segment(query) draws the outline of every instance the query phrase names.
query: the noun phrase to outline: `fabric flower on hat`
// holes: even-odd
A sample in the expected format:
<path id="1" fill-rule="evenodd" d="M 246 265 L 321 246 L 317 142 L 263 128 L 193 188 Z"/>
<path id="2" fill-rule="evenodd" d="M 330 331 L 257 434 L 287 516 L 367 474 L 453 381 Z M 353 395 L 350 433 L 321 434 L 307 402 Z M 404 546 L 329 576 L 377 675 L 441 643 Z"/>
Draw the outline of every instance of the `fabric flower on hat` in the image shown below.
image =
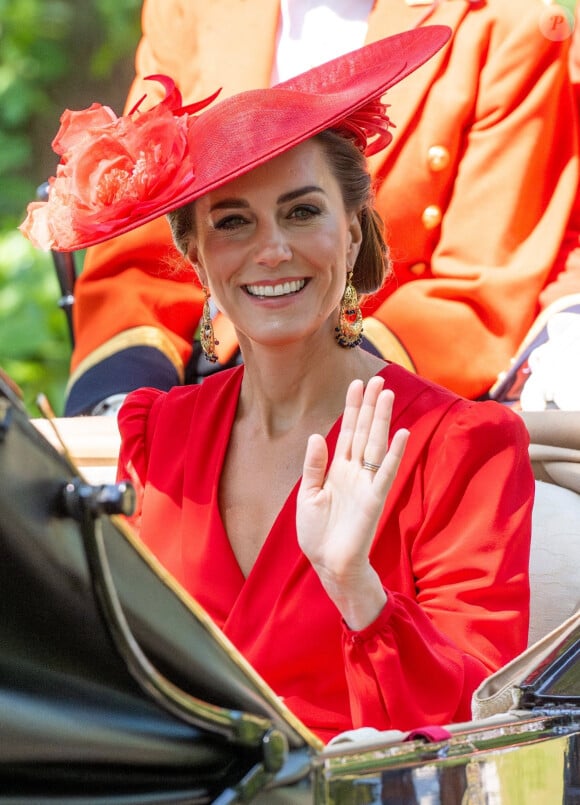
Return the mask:
<path id="1" fill-rule="evenodd" d="M 179 198 L 195 178 L 195 167 L 190 157 L 189 136 L 195 117 L 191 114 L 211 103 L 218 93 L 197 104 L 182 108 L 182 98 L 173 81 L 165 76 L 151 76 L 150 80 L 159 80 L 164 86 L 167 95 L 159 104 L 141 114 L 137 106 L 127 116 L 119 117 L 108 107 L 95 103 L 85 110 L 77 111 L 66 110 L 61 117 L 61 126 L 52 144 L 53 150 L 62 157 L 55 176 L 50 178 L 48 201 L 29 203 L 26 218 L 19 228 L 35 246 L 44 249 L 73 247 L 80 240 L 112 234 L 137 214 L 141 217 L 167 200 Z"/>
<path id="2" fill-rule="evenodd" d="M 378 99 L 374 99 L 340 123 L 336 128 L 342 133 L 353 136 L 355 142 L 361 151 L 368 157 L 378 153 L 391 143 L 393 136 L 390 129 L 395 128 L 395 124 L 390 120 L 386 113 L 387 105 L 381 103 Z M 369 142 L 374 137 L 375 139 Z"/>

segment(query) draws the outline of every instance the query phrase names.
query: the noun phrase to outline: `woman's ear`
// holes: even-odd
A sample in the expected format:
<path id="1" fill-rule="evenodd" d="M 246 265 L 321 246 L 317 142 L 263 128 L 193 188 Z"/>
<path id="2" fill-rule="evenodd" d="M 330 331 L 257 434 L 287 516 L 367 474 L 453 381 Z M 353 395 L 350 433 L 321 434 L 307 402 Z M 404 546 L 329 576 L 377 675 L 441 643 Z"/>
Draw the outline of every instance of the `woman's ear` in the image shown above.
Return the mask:
<path id="1" fill-rule="evenodd" d="M 362 230 L 359 218 L 357 213 L 353 212 L 352 214 L 348 231 L 349 243 L 347 251 L 347 263 L 352 271 L 354 267 L 362 244 Z"/>
<path id="2" fill-rule="evenodd" d="M 194 268 L 202 286 L 207 286 L 207 276 L 199 255 L 197 245 L 193 244 L 189 247 L 187 256 Z"/>

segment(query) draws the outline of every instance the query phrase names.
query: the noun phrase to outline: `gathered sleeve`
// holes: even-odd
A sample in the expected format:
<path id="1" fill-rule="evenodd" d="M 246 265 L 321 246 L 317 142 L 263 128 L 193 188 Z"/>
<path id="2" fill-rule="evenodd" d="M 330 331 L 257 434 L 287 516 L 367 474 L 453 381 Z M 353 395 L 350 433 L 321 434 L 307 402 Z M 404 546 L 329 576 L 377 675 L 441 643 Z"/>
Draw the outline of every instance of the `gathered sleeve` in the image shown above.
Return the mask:
<path id="1" fill-rule="evenodd" d="M 128 395 L 118 414 L 118 422 L 121 438 L 121 444 L 117 467 L 117 481 L 129 480 L 135 488 L 137 496 L 137 503 L 135 512 L 129 520 L 138 529 L 140 525 L 143 501 L 143 495 L 148 473 L 150 437 L 153 431 L 159 410 L 159 404 L 166 395 L 156 388 L 142 388 Z"/>
<path id="2" fill-rule="evenodd" d="M 442 724 L 469 719 L 471 694 L 480 682 L 523 650 L 527 644 L 529 603 L 528 565 L 534 483 L 527 452 L 528 438 L 524 424 L 511 412 L 494 403 L 468 403 L 462 400 L 453 405 L 416 459 L 400 490 L 402 505 L 384 519 L 370 558 L 383 579 L 389 600 L 378 618 L 363 631 L 352 632 L 343 623 L 343 649 L 353 725 L 362 726 L 410 728 L 422 724 Z M 401 562 L 408 561 L 414 590 L 390 591 L 387 566 L 391 528 L 398 526 L 403 547 Z M 423 503 L 418 507 L 410 506 L 417 494 Z"/>

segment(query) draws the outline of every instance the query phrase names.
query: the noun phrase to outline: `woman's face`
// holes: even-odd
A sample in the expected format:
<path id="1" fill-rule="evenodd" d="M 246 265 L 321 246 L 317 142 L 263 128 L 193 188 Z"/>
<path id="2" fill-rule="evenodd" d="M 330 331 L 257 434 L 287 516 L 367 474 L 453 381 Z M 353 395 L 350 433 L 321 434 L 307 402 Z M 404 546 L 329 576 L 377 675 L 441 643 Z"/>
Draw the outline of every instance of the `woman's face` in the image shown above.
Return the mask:
<path id="1" fill-rule="evenodd" d="M 311 139 L 195 202 L 196 240 L 188 256 L 198 268 L 201 281 L 210 288 L 213 300 L 241 332 L 255 342 L 272 345 L 282 345 L 310 337 L 320 328 L 335 329 L 338 304 L 344 291 L 347 272 L 353 268 L 360 245 L 361 231 L 356 213 L 346 213 L 340 188 L 328 165 L 321 146 Z"/>

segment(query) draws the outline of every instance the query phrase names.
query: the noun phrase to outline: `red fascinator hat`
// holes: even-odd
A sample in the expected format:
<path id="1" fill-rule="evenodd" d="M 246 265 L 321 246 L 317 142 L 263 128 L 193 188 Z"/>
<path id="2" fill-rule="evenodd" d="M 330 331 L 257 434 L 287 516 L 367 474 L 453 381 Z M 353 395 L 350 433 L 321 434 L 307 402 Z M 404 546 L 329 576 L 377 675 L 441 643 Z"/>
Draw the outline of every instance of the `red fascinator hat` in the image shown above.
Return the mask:
<path id="1" fill-rule="evenodd" d="M 138 106 L 127 115 L 118 118 L 111 109 L 96 103 L 84 111 L 65 111 L 61 118 L 61 126 L 51 146 L 61 158 L 55 177 L 50 178 L 48 201 L 31 203 L 20 231 L 39 248 L 66 251 L 82 249 L 128 231 L 188 203 L 242 175 L 330 127 L 353 139 L 367 155 L 378 152 L 390 142 L 389 119 L 381 99 L 385 92 L 434 55 L 449 39 L 450 29 L 445 26 L 430 26 L 401 33 L 371 44 L 333 60 L 271 88 L 243 92 L 210 106 L 218 93 L 202 102 L 183 107 L 180 92 L 167 76 L 150 76 L 164 85 L 167 97 L 154 108 L 140 113 Z"/>

